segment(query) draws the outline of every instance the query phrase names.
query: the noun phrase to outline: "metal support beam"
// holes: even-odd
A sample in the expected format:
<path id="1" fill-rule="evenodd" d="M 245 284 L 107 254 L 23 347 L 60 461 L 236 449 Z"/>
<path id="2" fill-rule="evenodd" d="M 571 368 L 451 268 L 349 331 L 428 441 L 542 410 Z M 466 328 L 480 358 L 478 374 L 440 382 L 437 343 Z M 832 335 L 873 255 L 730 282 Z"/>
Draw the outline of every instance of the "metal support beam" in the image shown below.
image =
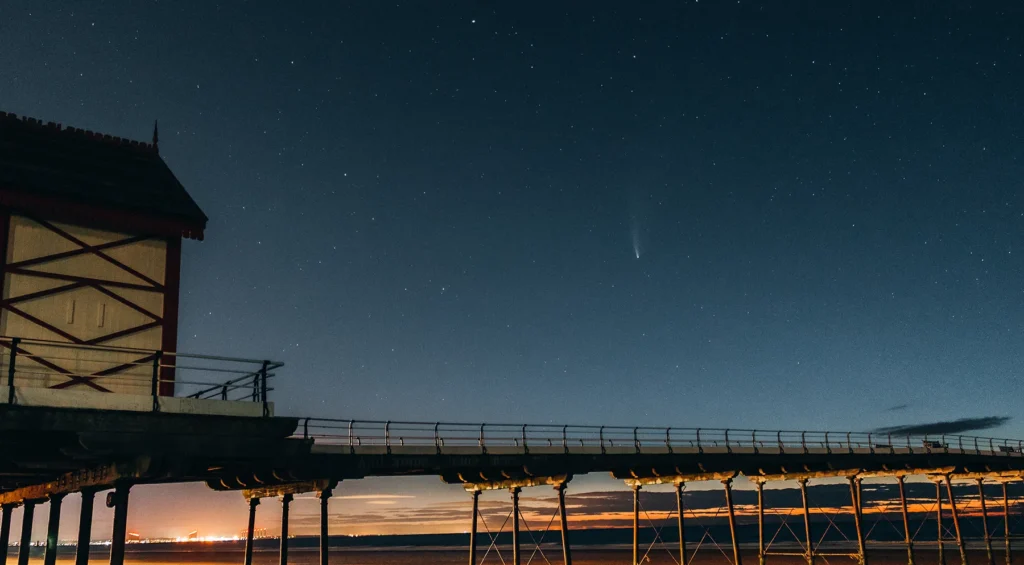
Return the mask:
<path id="1" fill-rule="evenodd" d="M 757 507 L 758 527 L 758 561 L 759 565 L 764 565 L 766 558 L 765 553 L 764 504 L 763 493 L 764 481 L 756 480 L 757 499 L 758 509 Z"/>
<path id="2" fill-rule="evenodd" d="M 633 485 L 633 524 L 632 561 L 631 560 L 632 565 L 638 565 L 640 556 L 639 553 L 639 522 L 640 506 L 639 495 L 642 486 L 638 483 Z"/>
<path id="3" fill-rule="evenodd" d="M 12 504 L 4 504 L 0 509 L 3 513 L 0 516 L 0 553 L 0 565 L 6 565 L 9 549 L 10 530 L 11 518 L 13 510 L 16 506 Z"/>
<path id="4" fill-rule="evenodd" d="M 320 565 L 328 565 L 329 561 L 329 523 L 328 508 L 329 500 L 333 493 L 332 489 L 324 489 L 317 494 L 320 501 Z"/>
<path id="5" fill-rule="evenodd" d="M 677 521 L 679 541 L 678 543 L 680 556 L 679 561 L 680 565 L 687 565 L 685 535 L 684 518 L 685 508 L 683 502 L 683 494 L 682 494 L 684 483 L 680 482 L 675 485 L 677 508 Z"/>
<path id="6" fill-rule="evenodd" d="M 479 497 L 481 491 L 477 490 L 471 491 L 473 504 L 472 507 L 472 517 L 470 533 L 469 548 L 469 565 L 477 565 L 477 535 L 479 508 Z"/>
<path id="7" fill-rule="evenodd" d="M 565 492 L 566 484 L 563 483 L 555 487 L 558 494 L 559 508 L 561 536 L 563 555 L 563 561 L 564 565 L 572 565 L 571 549 L 567 519 L 565 500 Z"/>
<path id="8" fill-rule="evenodd" d="M 44 553 L 44 565 L 55 565 L 57 557 L 57 549 L 59 537 L 59 527 L 62 502 L 65 495 L 64 493 L 49 495 L 49 512 L 47 526 L 47 534 Z"/>
<path id="9" fill-rule="evenodd" d="M 1002 489 L 1004 513 L 1004 530 L 1005 552 L 1006 565 L 1012 565 L 1012 556 L 1010 534 L 1009 509 L 1007 490 L 1007 485 L 1006 481 L 1002 481 Z"/>
<path id="10" fill-rule="evenodd" d="M 976 481 L 978 486 L 979 496 L 981 507 L 982 524 L 984 533 L 983 537 L 985 545 L 988 565 L 994 565 L 994 560 L 992 551 L 991 534 L 988 526 L 987 513 L 987 509 L 983 484 L 984 480 L 979 477 Z"/>
<path id="11" fill-rule="evenodd" d="M 814 565 L 814 552 L 810 521 L 808 499 L 806 487 L 807 479 L 801 479 L 797 482 L 799 483 L 802 500 L 803 516 L 805 528 L 805 537 L 806 547 L 805 558 L 808 565 Z"/>
<path id="12" fill-rule="evenodd" d="M 951 514 L 954 525 L 954 529 L 962 565 L 968 565 L 968 560 L 965 546 L 961 532 L 958 513 L 954 496 L 952 490 L 950 479 L 947 475 L 945 481 L 951 510 Z"/>
<path id="13" fill-rule="evenodd" d="M 849 477 L 849 483 L 850 487 L 852 508 L 857 532 L 858 552 L 858 560 L 861 565 L 866 565 L 867 561 L 866 556 L 866 548 L 863 527 L 863 518 L 862 513 L 863 507 L 861 495 L 862 495 L 861 482 L 854 477 Z"/>
<path id="14" fill-rule="evenodd" d="M 252 565 L 256 511 L 257 507 L 260 503 L 260 499 L 255 497 L 248 500 L 248 516 L 247 531 L 244 558 L 244 565 Z"/>
<path id="15" fill-rule="evenodd" d="M 521 565 L 519 530 L 519 518 L 520 514 L 519 505 L 519 495 L 521 491 L 521 487 L 513 487 L 510 489 L 513 506 L 513 530 L 512 534 L 513 540 L 513 565 Z"/>
<path id="16" fill-rule="evenodd" d="M 732 479 L 727 479 L 722 481 L 724 486 L 732 545 L 734 558 L 733 565 L 742 565 L 738 539 L 737 540 L 735 514 L 731 487 Z"/>
<path id="17" fill-rule="evenodd" d="M 908 508 L 907 503 L 905 489 L 905 477 L 901 475 L 897 476 L 898 488 L 900 497 L 905 541 L 907 552 L 908 565 L 914 565 L 914 561 L 913 540 L 909 524 Z"/>
<path id="18" fill-rule="evenodd" d="M 94 502 L 96 491 L 93 489 L 86 489 L 81 492 L 81 501 L 80 516 L 78 532 L 78 539 L 76 549 L 76 565 L 88 565 L 91 546 L 91 533 L 93 517 Z"/>
<path id="19" fill-rule="evenodd" d="M 282 496 L 281 534 L 279 548 L 279 561 L 280 565 L 287 565 L 288 561 L 288 540 L 289 534 L 288 530 L 289 522 L 289 508 L 294 496 L 290 492 Z"/>
<path id="20" fill-rule="evenodd" d="M 110 565 L 123 565 L 124 561 L 125 543 L 127 535 L 127 525 L 129 494 L 131 485 L 120 481 L 115 487 L 114 491 L 107 493 L 107 506 L 113 508 L 114 512 L 110 554 Z"/>
<path id="21" fill-rule="evenodd" d="M 944 550 L 944 529 L 942 523 L 942 511 L 941 488 L 941 483 L 936 480 L 936 494 L 937 514 L 936 514 L 938 534 L 937 540 L 938 560 L 939 565 L 946 565 L 946 562 Z"/>
<path id="22" fill-rule="evenodd" d="M 30 500 L 26 500 L 23 508 L 22 527 L 20 539 L 18 561 L 18 565 L 28 565 L 31 546 L 31 536 L 34 513 L 35 501 Z"/>

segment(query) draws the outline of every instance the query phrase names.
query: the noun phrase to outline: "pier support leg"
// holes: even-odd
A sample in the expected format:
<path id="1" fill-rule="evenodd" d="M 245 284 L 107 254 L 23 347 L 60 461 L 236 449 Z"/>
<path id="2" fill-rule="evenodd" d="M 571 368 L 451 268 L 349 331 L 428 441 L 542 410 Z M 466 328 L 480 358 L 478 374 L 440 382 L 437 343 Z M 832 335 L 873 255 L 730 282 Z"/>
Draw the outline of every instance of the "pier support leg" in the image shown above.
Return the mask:
<path id="1" fill-rule="evenodd" d="M 33 522 L 35 501 L 25 501 L 23 511 L 22 527 L 20 539 L 18 561 L 18 565 L 28 565 L 31 546 L 31 535 Z"/>
<path id="2" fill-rule="evenodd" d="M 107 494 L 107 506 L 114 509 L 110 556 L 110 565 L 123 565 L 124 559 L 125 543 L 127 535 L 127 522 L 130 485 L 125 483 L 116 484 L 114 491 Z"/>
<path id="3" fill-rule="evenodd" d="M 47 527 L 47 534 L 44 555 L 44 565 L 56 565 L 59 531 L 60 515 L 64 494 L 51 494 L 49 497 L 49 511 Z"/>
<path id="4" fill-rule="evenodd" d="M 284 494 L 282 497 L 281 534 L 279 549 L 279 561 L 280 565 L 287 565 L 288 561 L 288 545 L 289 533 L 288 529 L 289 523 L 289 508 L 293 498 L 293 494 Z"/>
<path id="5" fill-rule="evenodd" d="M 684 483 L 680 482 L 675 484 L 677 508 L 677 521 L 679 541 L 678 543 L 680 556 L 679 561 L 680 565 L 687 565 L 685 536 L 684 517 L 685 508 L 683 502 L 683 494 L 682 494 Z"/>
<path id="6" fill-rule="evenodd" d="M 96 491 L 91 489 L 86 489 L 81 492 L 81 504 L 75 565 L 88 565 L 91 546 L 91 533 L 93 517 L 94 500 Z"/>
<path id="7" fill-rule="evenodd" d="M 914 565 L 914 559 L 913 542 L 909 524 L 909 520 L 907 503 L 905 491 L 905 477 L 900 474 L 897 479 L 900 498 L 904 532 L 905 543 L 907 550 L 907 555 L 908 565 Z"/>
<path id="8" fill-rule="evenodd" d="M 937 513 L 936 518 L 937 520 L 938 536 L 937 540 L 938 560 L 939 565 L 946 565 L 946 561 L 944 551 L 944 529 L 942 523 L 942 510 L 941 489 L 941 485 L 939 481 L 936 481 L 936 493 Z"/>
<path id="9" fill-rule="evenodd" d="M 640 556 L 639 553 L 639 522 L 640 506 L 639 497 L 641 486 L 639 483 L 633 485 L 633 532 L 632 555 L 632 565 L 638 565 Z"/>
<path id="10" fill-rule="evenodd" d="M 805 558 L 808 565 L 814 565 L 814 552 L 809 513 L 809 507 L 806 487 L 807 479 L 800 479 L 798 482 L 800 487 L 802 502 L 803 514 L 805 529 L 805 535 L 806 549 Z"/>
<path id="11" fill-rule="evenodd" d="M 759 565 L 765 565 L 765 560 L 764 517 L 764 507 L 763 492 L 764 482 L 760 480 L 756 481 L 758 510 L 757 508 L 758 524 L 758 561 Z"/>
<path id="12" fill-rule="evenodd" d="M 0 515 L 0 553 L 0 565 L 6 565 L 7 558 L 9 550 L 10 528 L 12 513 L 16 505 L 10 504 L 4 504 L 0 509 L 3 512 Z"/>
<path id="13" fill-rule="evenodd" d="M 1005 555 L 1006 565 L 1012 565 L 1012 557 L 1010 535 L 1009 508 L 1007 490 L 1007 484 L 1004 480 L 1002 483 L 1002 489 L 1004 513 L 1004 529 Z"/>
<path id="14" fill-rule="evenodd" d="M 245 550 L 244 557 L 244 565 L 252 565 L 254 538 L 256 510 L 260 503 L 260 499 L 253 497 L 248 500 L 249 507 Z"/>
<path id="15" fill-rule="evenodd" d="M 722 481 L 724 487 L 732 545 L 734 557 L 733 565 L 742 565 L 738 539 L 737 538 L 735 516 L 731 486 L 732 479 L 726 479 Z"/>
<path id="16" fill-rule="evenodd" d="M 512 533 L 513 541 L 513 565 L 521 565 L 519 530 L 519 519 L 520 515 L 519 504 L 519 496 L 521 491 L 521 487 L 514 487 L 510 489 L 513 503 L 513 529 Z"/>
<path id="17" fill-rule="evenodd" d="M 328 506 L 329 500 L 333 493 L 332 489 L 324 489 L 317 494 L 320 501 L 320 565 L 328 565 L 329 561 L 329 525 Z"/>
<path id="18" fill-rule="evenodd" d="M 954 530 L 956 535 L 956 539 L 961 559 L 962 565 L 968 565 L 968 560 L 965 546 L 961 532 L 958 513 L 954 496 L 953 495 L 949 476 L 945 476 L 945 482 L 951 509 L 951 514 L 954 526 Z"/>
<path id="19" fill-rule="evenodd" d="M 858 552 L 858 560 L 861 565 L 866 565 L 867 561 L 866 556 L 866 548 L 863 529 L 863 524 L 861 492 L 861 481 L 854 477 L 850 477 L 849 481 L 854 519 L 857 532 Z"/>
<path id="20" fill-rule="evenodd" d="M 984 532 L 984 541 L 986 549 L 987 561 L 988 565 L 994 565 L 994 559 L 992 551 L 991 534 L 988 526 L 987 515 L 987 509 L 983 484 L 983 479 L 976 479 L 977 482 L 981 507 L 982 524 Z"/>
<path id="21" fill-rule="evenodd" d="M 477 565 L 477 535 L 479 508 L 479 498 L 481 490 L 473 490 L 471 493 L 473 502 L 472 509 L 472 517 L 470 533 L 469 548 L 469 565 Z"/>
<path id="22" fill-rule="evenodd" d="M 565 493 L 566 483 L 563 482 L 555 487 L 558 493 L 559 508 L 561 535 L 563 555 L 563 561 L 564 565 L 572 565 L 571 549 L 565 502 Z"/>

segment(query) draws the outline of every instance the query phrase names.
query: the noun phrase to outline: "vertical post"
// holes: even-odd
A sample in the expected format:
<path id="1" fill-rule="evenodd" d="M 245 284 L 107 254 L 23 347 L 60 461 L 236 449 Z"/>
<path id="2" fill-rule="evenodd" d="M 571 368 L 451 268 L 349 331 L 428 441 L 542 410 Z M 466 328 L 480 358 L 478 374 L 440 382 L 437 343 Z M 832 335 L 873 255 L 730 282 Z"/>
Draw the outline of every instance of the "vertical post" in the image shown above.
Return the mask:
<path id="1" fill-rule="evenodd" d="M 853 513 L 857 532 L 858 552 L 858 560 L 861 565 L 866 565 L 866 549 L 863 528 L 862 503 L 861 496 L 860 481 L 852 475 L 849 480 Z"/>
<path id="2" fill-rule="evenodd" d="M 480 490 L 475 489 L 471 492 L 473 501 L 472 510 L 472 517 L 470 533 L 469 547 L 469 565 L 477 565 L 477 531 L 478 525 L 479 503 Z"/>
<path id="3" fill-rule="evenodd" d="M 510 490 L 512 498 L 513 508 L 513 529 L 512 533 L 513 541 L 513 565 L 521 565 L 519 530 L 519 495 L 521 491 L 521 487 L 512 487 Z"/>
<path id="4" fill-rule="evenodd" d="M 18 350 L 21 339 L 16 337 L 11 339 L 11 352 L 9 360 L 8 375 L 8 404 L 15 405 L 15 383 L 16 361 Z M 3 236 L 6 237 L 6 231 Z"/>
<path id="5" fill-rule="evenodd" d="M 806 546 L 805 559 L 808 565 L 814 565 L 814 552 L 809 513 L 809 507 L 806 487 L 807 479 L 802 478 L 798 480 L 800 488 L 802 499 L 803 516 L 805 528 L 805 538 Z"/>
<path id="6" fill-rule="evenodd" d="M 28 565 L 31 548 L 31 536 L 34 513 L 35 501 L 27 500 L 24 503 L 22 525 L 19 548 L 18 565 Z"/>
<path id="7" fill-rule="evenodd" d="M 65 494 L 52 494 L 48 496 L 49 502 L 49 512 L 47 526 L 47 534 L 44 555 L 44 565 L 55 565 L 57 556 L 57 547 L 59 535 L 59 529 L 60 515 L 62 503 Z"/>
<path id="8" fill-rule="evenodd" d="M 962 565 L 968 565 L 968 560 L 964 543 L 961 533 L 958 514 L 954 497 L 952 491 L 950 478 L 946 474 L 945 480 L 951 511 L 951 516 L 953 521 L 956 538 Z"/>
<path id="9" fill-rule="evenodd" d="M 722 481 L 724 486 L 732 545 L 734 557 L 733 565 L 742 565 L 740 551 L 736 531 L 735 514 L 733 504 L 731 485 L 732 479 L 726 479 Z"/>
<path id="10" fill-rule="evenodd" d="M 942 511 L 941 488 L 940 480 L 936 480 L 936 493 L 937 513 L 936 517 L 937 521 L 938 537 L 938 542 L 937 546 L 938 552 L 938 561 L 939 565 L 946 565 L 944 550 L 944 529 L 942 523 Z"/>
<path id="11" fill-rule="evenodd" d="M 905 536 L 905 541 L 907 552 L 908 565 L 914 565 L 914 561 L 913 542 L 911 532 L 909 528 L 909 521 L 908 510 L 905 491 L 905 477 L 902 475 L 897 476 L 898 486 L 901 503 L 902 517 Z"/>
<path id="12" fill-rule="evenodd" d="M 269 361 L 264 360 L 260 370 L 260 390 L 261 400 L 263 407 L 263 416 L 268 417 L 269 415 L 269 408 L 267 392 L 267 382 Z"/>
<path id="13" fill-rule="evenodd" d="M 639 524 L 640 504 L 639 495 L 642 487 L 640 483 L 633 484 L 633 515 L 632 530 L 633 534 L 632 551 L 632 565 L 638 565 L 639 561 Z"/>
<path id="14" fill-rule="evenodd" d="M 114 509 L 113 530 L 111 538 L 110 565 L 123 565 L 125 545 L 127 534 L 127 522 L 130 484 L 120 483 L 115 486 L 114 491 L 107 494 L 107 506 Z"/>
<path id="15" fill-rule="evenodd" d="M 6 565 L 6 562 L 9 550 L 10 528 L 12 512 L 16 505 L 10 504 L 4 504 L 0 509 L 2 512 L 2 517 L 0 517 L 0 553 L 0 565 Z"/>
<path id="16" fill-rule="evenodd" d="M 982 524 L 984 532 L 984 540 L 986 551 L 988 565 L 994 565 L 994 559 L 992 551 L 991 534 L 988 526 L 987 515 L 987 509 L 983 484 L 983 479 L 979 478 L 976 481 L 978 486 L 979 496 L 981 506 Z"/>
<path id="17" fill-rule="evenodd" d="M 1004 530 L 1005 552 L 1006 565 L 1012 565 L 1012 557 L 1010 535 L 1009 510 L 1007 491 L 1007 481 L 1002 481 L 1002 489 L 1004 512 Z"/>
<path id="18" fill-rule="evenodd" d="M 81 492 L 81 504 L 79 525 L 78 532 L 78 540 L 76 548 L 76 565 L 88 565 L 91 542 L 91 534 L 95 493 L 97 491 L 90 489 L 86 489 Z"/>
<path id="19" fill-rule="evenodd" d="M 290 504 L 293 499 L 293 495 L 289 493 L 282 496 L 281 534 L 279 549 L 279 561 L 280 565 L 287 565 L 288 561 L 288 542 L 289 508 Z"/>
<path id="20" fill-rule="evenodd" d="M 757 488 L 757 497 L 758 509 L 757 513 L 758 519 L 758 561 L 759 565 L 765 565 L 764 522 L 764 507 L 763 494 L 764 480 L 755 481 Z"/>
<path id="21" fill-rule="evenodd" d="M 244 557 L 244 565 L 252 565 L 254 540 L 256 508 L 261 503 L 259 498 L 254 497 L 249 499 L 248 504 L 249 508 L 248 513 L 247 533 Z"/>
<path id="22" fill-rule="evenodd" d="M 683 483 L 678 481 L 675 485 L 676 489 L 677 513 L 677 522 L 679 541 L 679 552 L 680 556 L 679 561 L 680 565 L 687 565 L 686 554 L 684 519 L 685 508 L 683 502 Z"/>
<path id="23" fill-rule="evenodd" d="M 154 351 L 151 384 L 152 406 L 152 412 L 160 412 L 159 396 L 160 364 L 162 353 L 161 351 Z"/>
<path id="24" fill-rule="evenodd" d="M 561 532 L 563 555 L 563 561 L 564 565 L 572 565 L 571 548 L 569 538 L 569 531 L 567 521 L 567 516 L 565 502 L 565 493 L 566 483 L 563 482 L 555 487 L 558 493 L 559 508 Z"/>
<path id="25" fill-rule="evenodd" d="M 317 493 L 320 500 L 320 565 L 328 565 L 329 561 L 329 543 L 328 505 L 329 500 L 333 493 L 332 489 L 327 488 Z"/>

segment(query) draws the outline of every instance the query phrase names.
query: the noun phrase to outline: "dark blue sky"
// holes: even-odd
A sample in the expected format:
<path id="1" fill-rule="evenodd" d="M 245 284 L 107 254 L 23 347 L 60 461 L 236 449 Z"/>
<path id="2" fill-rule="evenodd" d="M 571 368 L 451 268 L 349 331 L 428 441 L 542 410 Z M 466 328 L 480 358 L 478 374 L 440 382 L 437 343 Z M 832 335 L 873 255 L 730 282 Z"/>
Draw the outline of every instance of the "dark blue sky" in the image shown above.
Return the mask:
<path id="1" fill-rule="evenodd" d="M 1024 296 L 1022 94 L 1024 67 L 1021 9 L 1016 3 L 820 3 L 814 10 L 785 2 L 506 2 L 487 8 L 476 2 L 7 2 L 0 9 L 0 109 L 138 139 L 150 138 L 153 119 L 160 119 L 161 153 L 211 219 L 205 242 L 185 245 L 181 350 L 284 360 L 276 397 L 280 412 L 347 418 L 556 422 L 724 427 L 857 429 L 964 417 L 1016 415 L 1022 394 Z M 999 434 L 1022 435 L 1024 427 L 1012 420 Z"/>

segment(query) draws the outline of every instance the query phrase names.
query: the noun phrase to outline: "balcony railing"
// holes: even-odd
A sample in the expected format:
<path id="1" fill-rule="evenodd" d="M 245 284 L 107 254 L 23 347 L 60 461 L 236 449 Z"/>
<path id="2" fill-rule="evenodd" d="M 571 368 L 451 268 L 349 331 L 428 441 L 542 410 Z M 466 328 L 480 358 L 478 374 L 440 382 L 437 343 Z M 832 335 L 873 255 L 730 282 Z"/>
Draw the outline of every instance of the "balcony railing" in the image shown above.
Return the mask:
<path id="1" fill-rule="evenodd" d="M 160 399 L 168 397 L 262 403 L 264 415 L 269 415 L 268 394 L 274 389 L 268 384 L 283 363 L 271 361 L 119 347 L 100 346 L 0 336 L 0 380 L 6 387 L 6 399 L 9 404 L 17 403 L 17 389 L 73 390 L 151 396 L 153 411 L 160 411 Z"/>
<path id="2" fill-rule="evenodd" d="M 296 435 L 320 444 L 356 447 L 365 446 L 402 447 L 433 447 L 439 455 L 447 448 L 474 448 L 483 453 L 492 448 L 511 448 L 526 455 L 533 448 L 561 450 L 566 454 L 591 450 L 633 450 L 637 453 L 682 449 L 753 453 L 807 453 L 811 452 L 888 454 L 961 453 L 989 454 L 1024 457 L 1024 440 L 960 435 L 734 429 L 712 428 L 589 426 L 343 420 L 307 418 L 302 420 Z"/>

